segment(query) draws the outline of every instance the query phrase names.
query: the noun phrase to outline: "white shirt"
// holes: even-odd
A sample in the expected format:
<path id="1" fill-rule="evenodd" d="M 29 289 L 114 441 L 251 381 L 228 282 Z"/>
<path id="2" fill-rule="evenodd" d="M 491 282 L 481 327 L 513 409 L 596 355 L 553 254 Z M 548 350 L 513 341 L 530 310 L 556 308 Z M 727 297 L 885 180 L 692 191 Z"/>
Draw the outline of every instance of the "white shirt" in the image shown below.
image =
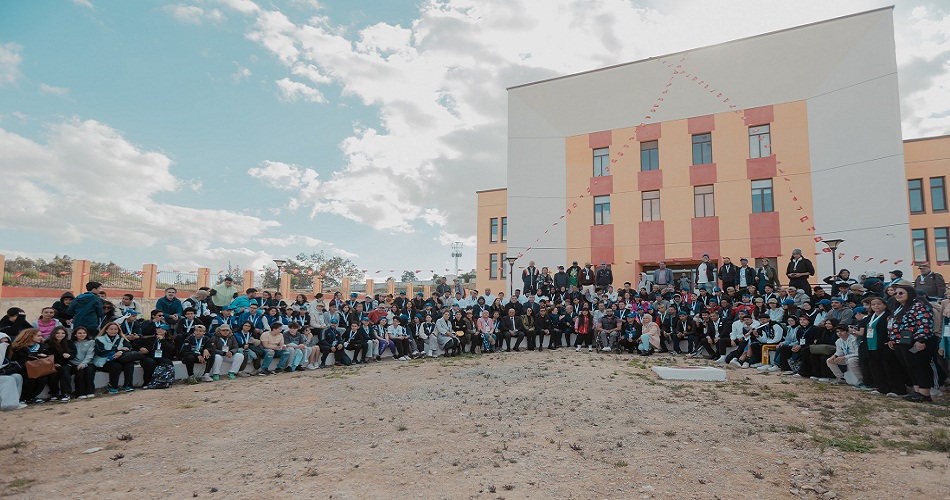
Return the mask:
<path id="1" fill-rule="evenodd" d="M 699 265 L 698 269 L 698 273 L 697 282 L 701 284 L 705 284 L 709 282 L 707 278 L 707 263 L 704 262 Z"/>

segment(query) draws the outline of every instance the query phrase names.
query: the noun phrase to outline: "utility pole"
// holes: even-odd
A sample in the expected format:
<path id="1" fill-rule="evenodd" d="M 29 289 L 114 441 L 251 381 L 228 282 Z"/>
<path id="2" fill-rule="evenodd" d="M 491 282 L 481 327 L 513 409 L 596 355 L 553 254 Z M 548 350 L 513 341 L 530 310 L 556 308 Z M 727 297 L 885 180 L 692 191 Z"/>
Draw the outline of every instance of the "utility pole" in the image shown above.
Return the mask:
<path id="1" fill-rule="evenodd" d="M 459 274 L 459 260 L 462 255 L 463 242 L 453 242 L 452 247 L 453 251 L 452 252 L 452 256 L 455 260 L 455 277 L 458 278 Z"/>

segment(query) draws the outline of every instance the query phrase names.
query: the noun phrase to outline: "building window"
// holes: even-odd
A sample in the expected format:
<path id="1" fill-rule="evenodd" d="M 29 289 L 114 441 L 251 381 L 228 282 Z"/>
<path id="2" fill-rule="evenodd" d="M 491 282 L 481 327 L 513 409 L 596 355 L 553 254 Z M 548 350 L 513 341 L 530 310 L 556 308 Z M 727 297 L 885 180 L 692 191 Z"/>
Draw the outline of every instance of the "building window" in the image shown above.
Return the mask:
<path id="1" fill-rule="evenodd" d="M 501 241 L 503 242 L 507 242 L 508 222 L 507 217 L 502 217 L 501 220 Z"/>
<path id="2" fill-rule="evenodd" d="M 609 173 L 609 148 L 599 148 L 593 150 L 593 175 L 594 177 L 611 175 Z"/>
<path id="3" fill-rule="evenodd" d="M 752 181 L 752 213 L 774 212 L 773 201 L 773 187 L 771 178 L 762 180 L 756 180 Z"/>
<path id="4" fill-rule="evenodd" d="M 490 257 L 489 270 L 489 279 L 492 280 L 498 279 L 499 267 L 498 254 L 492 253 L 488 256 Z"/>
<path id="5" fill-rule="evenodd" d="M 930 190 L 932 209 L 933 212 L 940 212 L 947 211 L 947 203 L 945 185 L 945 177 L 934 177 L 930 179 Z"/>
<path id="6" fill-rule="evenodd" d="M 657 221 L 661 220 L 660 215 L 660 191 L 644 191 L 642 194 L 642 213 L 643 211 L 642 220 L 645 221 Z"/>
<path id="7" fill-rule="evenodd" d="M 497 243 L 499 234 L 499 223 L 498 218 L 490 218 L 490 243 Z"/>
<path id="8" fill-rule="evenodd" d="M 704 186 L 696 186 L 694 189 L 694 209 L 696 218 L 707 217 L 711 217 L 715 216 L 714 192 L 714 185 L 706 185 Z"/>
<path id="9" fill-rule="evenodd" d="M 658 141 L 640 142 L 641 158 L 641 171 L 650 171 L 659 169 Z"/>
<path id="10" fill-rule="evenodd" d="M 919 263 L 928 261 L 927 247 L 926 230 L 924 229 L 914 229 L 912 232 L 912 242 L 914 263 L 915 262 Z"/>
<path id="11" fill-rule="evenodd" d="M 770 143 L 770 126 L 767 124 L 757 126 L 749 127 L 750 158 L 761 158 L 771 156 Z"/>
<path id="12" fill-rule="evenodd" d="M 502 279 L 506 279 L 508 274 L 508 264 L 506 260 L 507 256 L 506 252 L 500 255 L 500 262 L 499 260 L 501 270 L 500 274 Z"/>
<path id="13" fill-rule="evenodd" d="M 948 228 L 944 227 L 945 228 L 935 228 L 934 230 L 935 258 L 938 263 L 943 263 L 950 262 L 950 236 Z"/>
<path id="14" fill-rule="evenodd" d="M 922 179 L 910 179 L 908 182 L 908 187 L 910 207 L 910 213 L 924 213 L 924 204 L 922 188 Z"/>
<path id="15" fill-rule="evenodd" d="M 712 164 L 712 146 L 711 133 L 692 135 L 692 147 L 693 165 Z"/>
<path id="16" fill-rule="evenodd" d="M 603 225 L 610 224 L 610 196 L 596 196 L 594 199 L 594 225 Z"/>

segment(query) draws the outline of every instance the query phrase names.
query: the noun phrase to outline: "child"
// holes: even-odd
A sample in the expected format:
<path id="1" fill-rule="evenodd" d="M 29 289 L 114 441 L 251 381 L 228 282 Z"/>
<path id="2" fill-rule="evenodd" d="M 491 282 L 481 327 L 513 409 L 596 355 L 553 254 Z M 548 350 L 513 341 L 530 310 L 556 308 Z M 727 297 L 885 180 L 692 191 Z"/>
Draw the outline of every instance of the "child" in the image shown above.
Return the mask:
<path id="1" fill-rule="evenodd" d="M 75 389 L 78 399 L 95 398 L 95 388 L 94 381 L 96 372 L 96 368 L 92 363 L 94 352 L 94 347 L 95 341 L 89 337 L 89 331 L 84 327 L 78 327 L 73 330 L 72 350 L 73 354 L 69 362 L 74 365 L 75 381 Z"/>
<path id="2" fill-rule="evenodd" d="M 854 333 L 857 327 L 841 325 L 837 325 L 834 330 L 838 337 L 835 343 L 836 349 L 834 354 L 827 359 L 826 363 L 829 368 L 836 378 L 834 380 L 822 378 L 818 381 L 840 384 L 845 381 L 840 366 L 847 366 L 847 370 L 853 374 L 856 380 L 855 386 L 863 384 L 863 375 L 860 370 L 858 355 L 858 349 L 859 339 Z"/>

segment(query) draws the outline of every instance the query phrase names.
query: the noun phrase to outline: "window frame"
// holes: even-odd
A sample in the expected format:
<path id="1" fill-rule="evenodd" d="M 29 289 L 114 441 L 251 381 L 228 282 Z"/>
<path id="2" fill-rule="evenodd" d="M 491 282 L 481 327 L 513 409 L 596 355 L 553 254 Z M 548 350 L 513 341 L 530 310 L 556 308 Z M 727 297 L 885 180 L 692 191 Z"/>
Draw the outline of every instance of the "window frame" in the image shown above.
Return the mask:
<path id="1" fill-rule="evenodd" d="M 499 257 L 500 273 L 500 279 L 508 279 L 508 268 L 506 267 L 507 261 L 507 252 L 502 252 Z"/>
<path id="2" fill-rule="evenodd" d="M 928 184 L 931 198 L 931 211 L 934 213 L 943 213 L 948 211 L 947 205 L 946 184 L 946 179 L 943 175 L 939 177 L 931 177 Z M 942 203 L 942 207 L 938 208 L 934 203 L 938 200 Z M 935 187 L 934 185 L 934 181 L 939 181 L 939 186 Z"/>
<path id="3" fill-rule="evenodd" d="M 508 220 L 507 216 L 504 216 L 499 219 L 501 219 L 500 228 L 501 226 L 500 233 L 500 242 L 507 242 L 508 224 Z"/>
<path id="4" fill-rule="evenodd" d="M 695 134 L 692 135 L 692 166 L 713 164 L 714 160 L 713 161 L 712 141 L 712 132 L 705 132 L 707 133 Z M 708 152 L 708 161 L 703 161 L 697 162 L 697 147 L 699 147 L 698 151 L 699 159 L 702 160 L 707 160 L 706 155 Z M 708 140 L 701 140 L 704 136 L 708 136 Z"/>
<path id="5" fill-rule="evenodd" d="M 499 272 L 498 253 L 489 253 L 489 280 L 497 280 Z"/>
<path id="6" fill-rule="evenodd" d="M 911 214 L 921 214 L 926 213 L 926 201 L 924 195 L 922 178 L 916 179 L 908 179 L 907 184 L 909 204 L 909 209 Z M 919 198 L 919 210 L 914 210 L 914 193 L 916 192 Z M 911 183 L 917 182 L 917 187 L 912 187 Z"/>
<path id="7" fill-rule="evenodd" d="M 610 225 L 611 205 L 610 195 L 593 196 L 593 225 L 597 226 L 602 225 Z"/>
<path id="8" fill-rule="evenodd" d="M 660 168 L 658 149 L 658 140 L 646 141 L 640 142 L 640 171 L 650 171 L 659 170 Z M 647 161 L 645 165 L 644 158 L 644 154 L 647 154 Z M 648 145 L 652 145 L 655 147 L 644 148 Z"/>
<path id="9" fill-rule="evenodd" d="M 490 218 L 490 228 L 489 243 L 495 244 L 499 242 L 499 218 Z"/>
<path id="10" fill-rule="evenodd" d="M 752 213 L 771 213 L 775 211 L 774 206 L 774 184 L 773 179 L 769 178 L 765 179 L 753 179 L 750 186 L 751 188 Z M 756 183 L 761 183 L 764 182 L 769 182 L 768 188 L 762 187 L 756 187 Z M 757 207 L 756 200 L 757 191 L 759 191 L 760 202 L 759 207 Z M 768 192 L 768 196 L 766 199 L 766 189 Z M 768 206 L 766 208 L 766 201 Z"/>
<path id="11" fill-rule="evenodd" d="M 593 171 L 593 177 L 609 176 L 610 174 L 609 170 L 610 160 L 610 147 L 604 148 L 594 148 L 592 151 L 593 165 L 592 163 Z"/>
<path id="12" fill-rule="evenodd" d="M 750 159 L 766 158 L 772 155 L 771 149 L 770 124 L 761 124 L 763 125 L 750 126 L 748 129 L 749 133 Z M 760 131 L 764 126 L 765 132 Z"/>
<path id="13" fill-rule="evenodd" d="M 694 186 L 694 218 L 702 218 L 715 217 L 715 189 L 713 184 L 705 185 Z M 700 193 L 698 190 L 707 188 L 711 191 L 707 193 Z M 702 201 L 702 215 L 700 215 L 700 198 Z M 706 209 L 711 207 L 711 211 Z"/>
<path id="14" fill-rule="evenodd" d="M 651 190 L 649 191 L 641 191 L 642 222 L 653 222 L 662 220 L 661 215 L 660 190 Z M 648 219 L 648 212 L 650 217 Z"/>
<path id="15" fill-rule="evenodd" d="M 913 261 L 916 263 L 927 262 L 929 261 L 929 251 L 927 243 L 927 229 L 911 229 Z M 918 260 L 918 254 L 917 252 L 918 246 L 920 242 L 923 253 L 923 258 Z M 919 237 L 915 236 L 915 232 L 920 232 L 921 236 Z"/>
<path id="16" fill-rule="evenodd" d="M 950 228 L 946 227 L 933 228 L 933 233 L 935 256 L 935 260 L 939 263 L 943 263 L 950 262 Z M 945 253 L 941 256 L 941 248 L 943 248 Z M 942 236 L 938 236 L 938 231 L 943 232 Z M 938 245 L 938 241 L 942 241 L 942 246 Z"/>

